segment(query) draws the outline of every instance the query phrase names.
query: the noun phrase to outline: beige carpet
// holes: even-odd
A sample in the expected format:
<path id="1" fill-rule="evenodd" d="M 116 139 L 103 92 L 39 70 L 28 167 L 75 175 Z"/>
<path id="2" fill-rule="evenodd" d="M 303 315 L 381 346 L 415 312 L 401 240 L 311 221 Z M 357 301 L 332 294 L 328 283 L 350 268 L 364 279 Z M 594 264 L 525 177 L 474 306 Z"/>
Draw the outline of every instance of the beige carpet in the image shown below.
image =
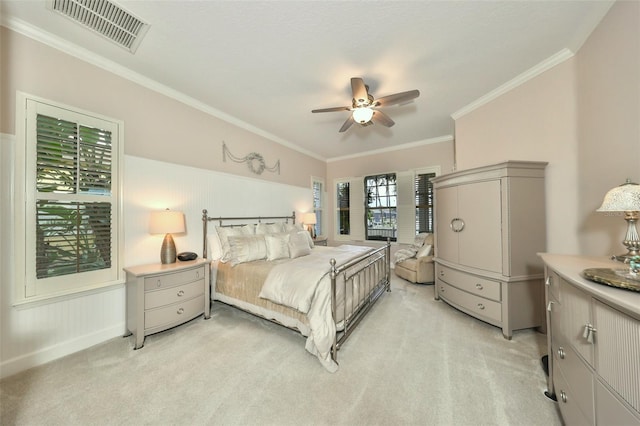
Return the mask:
<path id="1" fill-rule="evenodd" d="M 256 425 L 561 425 L 556 404 L 545 397 L 546 381 L 539 359 L 546 351 L 546 337 L 532 330 L 516 332 L 511 341 L 505 340 L 499 329 L 472 318 L 433 298 L 433 286 L 414 285 L 393 277 L 392 292 L 384 295 L 339 352 L 340 370 L 334 374 L 326 372 L 316 359 L 304 350 L 304 338 L 297 333 L 218 303 L 214 304 L 211 320 L 200 318 L 172 330 L 147 337 L 144 348 L 132 351 L 132 338 L 117 338 L 78 353 L 5 379 L 0 384 L 0 425 L 200 425 L 209 424 Z"/>

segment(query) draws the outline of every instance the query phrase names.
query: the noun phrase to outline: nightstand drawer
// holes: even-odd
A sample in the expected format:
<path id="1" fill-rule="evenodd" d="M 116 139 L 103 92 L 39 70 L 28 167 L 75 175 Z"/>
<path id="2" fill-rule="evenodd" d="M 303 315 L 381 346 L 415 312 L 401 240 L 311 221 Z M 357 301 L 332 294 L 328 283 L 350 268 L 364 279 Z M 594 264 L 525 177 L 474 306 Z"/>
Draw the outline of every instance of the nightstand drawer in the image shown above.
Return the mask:
<path id="1" fill-rule="evenodd" d="M 203 297 L 195 297 L 195 298 L 182 302 L 177 303 L 166 307 L 145 311 L 145 330 L 163 326 L 174 323 L 178 324 L 182 323 L 203 313 L 204 308 Z"/>
<path id="2" fill-rule="evenodd" d="M 465 291 L 499 302 L 501 301 L 501 287 L 499 282 L 493 281 L 473 275 L 452 269 L 437 264 L 437 277 L 441 280 L 447 283 Z"/>
<path id="3" fill-rule="evenodd" d="M 191 283 L 161 290 L 147 292 L 145 296 L 145 309 L 150 309 L 167 305 L 181 301 L 190 299 L 204 293 L 204 280 L 200 280 Z"/>
<path id="4" fill-rule="evenodd" d="M 185 271 L 147 277 L 144 280 L 145 291 L 169 287 L 184 284 L 204 278 L 204 268 L 199 268 L 195 269 L 192 269 Z"/>

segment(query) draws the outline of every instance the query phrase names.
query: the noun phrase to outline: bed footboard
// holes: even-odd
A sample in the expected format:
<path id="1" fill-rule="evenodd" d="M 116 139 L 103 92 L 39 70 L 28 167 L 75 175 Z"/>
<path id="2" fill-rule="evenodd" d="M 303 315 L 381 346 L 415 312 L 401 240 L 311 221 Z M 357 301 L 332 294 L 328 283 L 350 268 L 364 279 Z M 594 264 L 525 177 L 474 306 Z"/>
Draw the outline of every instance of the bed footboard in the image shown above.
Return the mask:
<path id="1" fill-rule="evenodd" d="M 332 359 L 337 362 L 337 352 L 364 316 L 382 294 L 386 291 L 390 291 L 390 241 L 388 240 L 385 246 L 368 253 L 337 268 L 335 260 L 331 260 L 331 300 L 333 320 L 335 324 L 338 317 L 344 318 L 339 329 L 336 333 L 331 352 Z M 339 316 L 337 311 L 339 305 L 345 311 Z M 345 298 L 339 304 L 337 297 Z"/>

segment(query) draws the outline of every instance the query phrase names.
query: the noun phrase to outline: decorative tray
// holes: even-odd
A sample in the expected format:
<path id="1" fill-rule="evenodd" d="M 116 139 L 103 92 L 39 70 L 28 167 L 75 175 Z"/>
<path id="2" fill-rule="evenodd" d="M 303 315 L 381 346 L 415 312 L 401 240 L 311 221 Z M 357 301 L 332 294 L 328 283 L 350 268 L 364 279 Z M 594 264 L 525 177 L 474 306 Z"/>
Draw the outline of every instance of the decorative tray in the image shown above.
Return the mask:
<path id="1" fill-rule="evenodd" d="M 583 273 L 584 277 L 592 281 L 610 286 L 633 291 L 640 292 L 640 274 L 633 274 L 627 269 L 594 268 L 584 269 Z"/>

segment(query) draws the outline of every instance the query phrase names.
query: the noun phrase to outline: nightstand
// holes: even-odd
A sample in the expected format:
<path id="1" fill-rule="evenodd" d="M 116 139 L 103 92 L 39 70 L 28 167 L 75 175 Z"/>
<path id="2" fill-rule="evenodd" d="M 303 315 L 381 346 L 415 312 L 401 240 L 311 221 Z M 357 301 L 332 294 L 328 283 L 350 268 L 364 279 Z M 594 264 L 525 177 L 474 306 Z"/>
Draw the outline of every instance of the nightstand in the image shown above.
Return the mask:
<path id="1" fill-rule="evenodd" d="M 178 262 L 171 264 L 152 264 L 135 266 L 124 268 L 127 280 L 126 285 L 126 325 L 129 333 L 135 336 L 135 349 L 143 348 L 145 336 L 171 328 L 184 323 L 203 314 L 205 319 L 210 319 L 209 259 L 197 259 L 192 261 Z"/>
<path id="2" fill-rule="evenodd" d="M 314 245 L 321 246 L 327 246 L 327 237 L 325 236 L 317 236 L 317 237 L 313 239 Z"/>

